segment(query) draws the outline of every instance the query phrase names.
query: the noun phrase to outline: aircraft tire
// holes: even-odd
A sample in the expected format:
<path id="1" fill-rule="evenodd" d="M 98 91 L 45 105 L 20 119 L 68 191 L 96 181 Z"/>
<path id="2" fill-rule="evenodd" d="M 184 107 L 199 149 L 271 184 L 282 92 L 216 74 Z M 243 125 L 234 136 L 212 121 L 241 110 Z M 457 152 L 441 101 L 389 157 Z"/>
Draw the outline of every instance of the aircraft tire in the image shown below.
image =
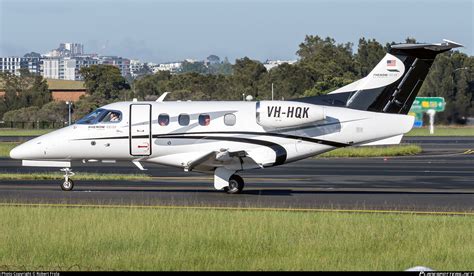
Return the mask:
<path id="1" fill-rule="evenodd" d="M 60 186 L 63 191 L 70 191 L 72 190 L 74 186 L 74 182 L 70 179 L 69 178 L 66 182 L 66 180 L 62 182 Z"/>
<path id="2" fill-rule="evenodd" d="M 224 188 L 224 191 L 228 193 L 229 194 L 237 194 L 241 193 L 244 187 L 244 181 L 239 175 L 235 175 L 235 174 L 231 176 L 229 180 L 229 186 Z"/>

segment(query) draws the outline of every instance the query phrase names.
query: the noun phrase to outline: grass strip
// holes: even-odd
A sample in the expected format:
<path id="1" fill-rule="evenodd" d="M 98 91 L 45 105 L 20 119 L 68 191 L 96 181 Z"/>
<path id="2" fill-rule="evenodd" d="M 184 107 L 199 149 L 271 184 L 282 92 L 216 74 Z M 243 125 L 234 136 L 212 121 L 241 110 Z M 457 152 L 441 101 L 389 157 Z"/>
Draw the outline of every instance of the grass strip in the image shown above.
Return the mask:
<path id="1" fill-rule="evenodd" d="M 406 136 L 474 136 L 474 127 L 459 127 L 451 126 L 453 127 L 447 126 L 435 126 L 434 130 L 434 134 L 430 134 L 429 129 L 429 127 L 417 128 L 412 129 L 412 130 L 405 135 Z"/>
<path id="2" fill-rule="evenodd" d="M 354 147 L 342 148 L 331 151 L 317 156 L 318 157 L 326 157 L 324 158 L 333 157 L 374 157 L 397 156 L 401 156 L 414 155 L 418 154 L 422 152 L 422 148 L 417 145 L 397 145 L 393 146 L 374 146 Z"/>
<path id="3" fill-rule="evenodd" d="M 0 157 L 9 157 L 9 154 L 11 150 L 12 149 L 20 143 L 14 142 L 0 142 Z"/>
<path id="4" fill-rule="evenodd" d="M 472 269 L 474 262 L 474 234 L 474 221 L 469 216 L 447 216 L 383 214 L 314 213 L 304 212 L 172 209 L 32 207 L 0 206 L 2 229 L 0 233 L 0 270 L 194 270 L 401 270 L 420 265 L 443 271 Z"/>
<path id="5" fill-rule="evenodd" d="M 89 173 L 81 173 L 73 177 L 74 180 L 101 180 L 105 181 L 110 180 L 153 180 L 150 176 L 143 174 L 111 174 Z M 0 180 L 54 180 L 63 179 L 63 173 L 27 173 L 29 174 L 21 173 L 0 173 Z"/>

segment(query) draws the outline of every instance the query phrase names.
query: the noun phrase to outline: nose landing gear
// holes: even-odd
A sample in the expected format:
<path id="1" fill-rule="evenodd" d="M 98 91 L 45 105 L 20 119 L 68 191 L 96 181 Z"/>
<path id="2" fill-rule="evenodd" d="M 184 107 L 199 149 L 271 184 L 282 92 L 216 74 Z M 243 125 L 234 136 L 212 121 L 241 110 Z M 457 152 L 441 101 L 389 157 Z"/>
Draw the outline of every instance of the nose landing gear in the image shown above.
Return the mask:
<path id="1" fill-rule="evenodd" d="M 69 178 L 75 175 L 75 173 L 69 168 L 64 168 L 60 170 L 63 171 L 65 173 L 64 178 L 64 182 L 62 182 L 60 186 L 63 191 L 70 191 L 73 189 L 74 185 L 74 182 Z"/>

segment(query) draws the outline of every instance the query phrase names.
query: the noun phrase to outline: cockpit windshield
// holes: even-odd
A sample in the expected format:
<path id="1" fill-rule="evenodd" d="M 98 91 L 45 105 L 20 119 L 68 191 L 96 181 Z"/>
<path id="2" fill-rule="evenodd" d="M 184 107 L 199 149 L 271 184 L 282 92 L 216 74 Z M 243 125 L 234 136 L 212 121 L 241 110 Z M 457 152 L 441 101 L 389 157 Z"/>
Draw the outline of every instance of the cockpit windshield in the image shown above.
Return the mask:
<path id="1" fill-rule="evenodd" d="M 88 124 L 107 123 L 117 123 L 121 121 L 122 117 L 122 113 L 119 111 L 102 109 L 100 108 L 87 115 L 81 119 L 76 122 L 76 124 Z"/>

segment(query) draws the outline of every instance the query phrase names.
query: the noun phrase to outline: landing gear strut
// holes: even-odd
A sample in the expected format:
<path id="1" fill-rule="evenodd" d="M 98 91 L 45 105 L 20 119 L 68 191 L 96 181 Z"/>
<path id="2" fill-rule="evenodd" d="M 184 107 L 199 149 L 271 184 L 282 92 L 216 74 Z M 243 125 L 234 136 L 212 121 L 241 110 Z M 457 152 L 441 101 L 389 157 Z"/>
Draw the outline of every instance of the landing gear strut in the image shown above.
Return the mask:
<path id="1" fill-rule="evenodd" d="M 244 187 L 244 180 L 238 175 L 233 174 L 229 179 L 229 185 L 228 187 L 224 187 L 224 191 L 228 193 L 229 194 L 237 194 L 241 193 Z"/>
<path id="2" fill-rule="evenodd" d="M 69 168 L 64 168 L 60 170 L 65 173 L 64 177 L 64 181 L 60 186 L 63 191 L 70 191 L 73 189 L 74 185 L 74 182 L 69 178 L 75 175 L 75 173 Z"/>

